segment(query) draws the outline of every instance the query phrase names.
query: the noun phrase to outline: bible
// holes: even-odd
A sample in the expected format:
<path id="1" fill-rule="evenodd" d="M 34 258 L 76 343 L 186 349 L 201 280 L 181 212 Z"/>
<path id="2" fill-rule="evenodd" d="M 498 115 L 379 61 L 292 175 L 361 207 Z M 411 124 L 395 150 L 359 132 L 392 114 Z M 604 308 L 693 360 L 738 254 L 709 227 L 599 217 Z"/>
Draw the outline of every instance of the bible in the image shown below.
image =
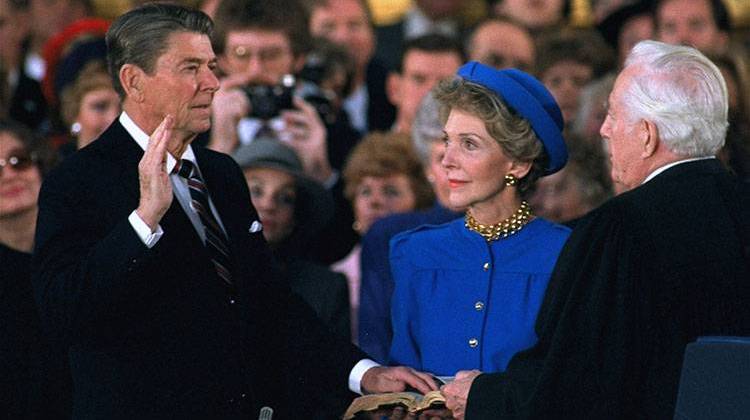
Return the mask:
<path id="1" fill-rule="evenodd" d="M 414 392 L 406 392 L 375 394 L 361 396 L 353 400 L 343 417 L 344 420 L 349 420 L 354 418 L 360 413 L 397 406 L 405 407 L 409 413 L 416 414 L 424 410 L 432 408 L 445 408 L 445 399 L 438 389 L 424 395 Z"/>

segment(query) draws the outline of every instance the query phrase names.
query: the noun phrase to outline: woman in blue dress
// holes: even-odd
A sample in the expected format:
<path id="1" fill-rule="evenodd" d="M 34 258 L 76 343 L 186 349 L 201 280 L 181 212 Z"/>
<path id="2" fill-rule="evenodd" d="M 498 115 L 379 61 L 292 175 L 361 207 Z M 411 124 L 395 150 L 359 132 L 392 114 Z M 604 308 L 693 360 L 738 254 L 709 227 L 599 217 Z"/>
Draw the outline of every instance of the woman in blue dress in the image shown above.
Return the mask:
<path id="1" fill-rule="evenodd" d="M 425 226 L 398 235 L 391 242 L 391 264 L 396 284 L 392 306 L 393 338 L 390 355 L 390 364 L 408 366 L 440 376 L 453 376 L 458 370 L 502 371 L 514 354 L 535 344 L 534 323 L 557 257 L 570 232 L 568 228 L 535 217 L 524 197 L 538 178 L 559 171 L 567 162 L 567 151 L 562 135 L 563 120 L 559 108 L 550 93 L 533 77 L 516 69 L 497 70 L 471 61 L 460 68 L 455 79 L 441 83 L 434 92 L 441 105 L 441 117 L 444 122 L 445 155 L 442 162 L 450 183 L 450 205 L 457 208 L 468 208 L 465 217 L 443 225 Z"/>

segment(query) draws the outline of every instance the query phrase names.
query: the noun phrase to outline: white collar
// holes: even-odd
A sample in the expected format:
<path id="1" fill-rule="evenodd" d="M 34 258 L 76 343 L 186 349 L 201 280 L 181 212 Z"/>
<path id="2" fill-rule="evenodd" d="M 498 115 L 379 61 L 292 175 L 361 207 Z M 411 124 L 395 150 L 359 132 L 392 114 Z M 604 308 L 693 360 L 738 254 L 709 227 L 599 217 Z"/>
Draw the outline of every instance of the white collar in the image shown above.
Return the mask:
<path id="1" fill-rule="evenodd" d="M 149 135 L 147 134 L 123 111 L 119 117 L 119 121 L 125 129 L 142 149 L 145 151 L 149 141 Z M 190 145 L 187 146 L 180 159 L 187 159 L 196 164 L 196 159 L 193 151 Z M 168 151 L 167 153 L 166 172 L 170 174 L 177 162 L 175 158 Z"/>
<path id="2" fill-rule="evenodd" d="M 650 173 L 642 183 L 642 185 L 649 181 L 658 175 L 670 168 L 676 166 L 680 164 L 701 160 L 714 159 L 716 156 L 707 156 L 703 157 L 699 157 L 686 159 L 673 162 L 660 167 Z"/>

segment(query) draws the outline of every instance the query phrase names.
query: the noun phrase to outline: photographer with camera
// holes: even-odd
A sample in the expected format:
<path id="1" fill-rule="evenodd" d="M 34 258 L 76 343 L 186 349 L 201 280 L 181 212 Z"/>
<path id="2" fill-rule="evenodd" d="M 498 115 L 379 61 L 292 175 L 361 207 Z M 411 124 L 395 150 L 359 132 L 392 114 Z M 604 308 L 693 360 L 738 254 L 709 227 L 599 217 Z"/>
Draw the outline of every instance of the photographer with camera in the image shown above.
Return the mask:
<path id="1" fill-rule="evenodd" d="M 305 172 L 311 177 L 331 187 L 336 181 L 336 167 L 342 165 L 344 156 L 329 156 L 328 131 L 315 106 L 297 95 L 300 86 L 310 88 L 310 82 L 303 84 L 295 76 L 304 66 L 309 37 L 304 9 L 297 6 L 297 1 L 271 2 L 226 0 L 219 5 L 216 16 L 216 31 L 213 43 L 219 59 L 219 66 L 225 77 L 221 78 L 221 88 L 215 96 L 212 116 L 214 127 L 210 135 L 209 148 L 231 154 L 242 144 L 247 144 L 257 137 L 270 137 L 284 142 L 296 151 L 302 160 Z M 337 141 L 354 144 L 358 139 L 354 129 L 340 129 L 342 124 L 335 115 L 325 115 L 329 126 L 337 128 Z M 297 9 L 294 13 L 289 13 L 290 6 Z M 334 147 L 338 155 L 340 147 Z"/>
<path id="2" fill-rule="evenodd" d="M 351 149 L 359 140 L 359 134 L 349 124 L 344 111 L 336 106 L 337 101 L 331 101 L 332 112 L 326 114 L 324 107 L 320 106 L 319 95 L 306 101 L 299 96 L 300 90 L 310 90 L 311 83 L 292 76 L 298 74 L 305 77 L 305 60 L 311 46 L 306 11 L 297 0 L 272 1 L 244 0 L 223 0 L 216 11 L 213 45 L 218 57 L 219 67 L 223 74 L 219 91 L 215 94 L 212 115 L 213 127 L 207 147 L 232 155 L 240 147 L 260 137 L 275 139 L 284 143 L 295 151 L 302 162 L 305 174 L 326 186 L 332 193 L 337 203 L 333 222 L 321 231 L 319 241 L 331 245 L 310 247 L 311 253 L 308 257 L 325 264 L 329 264 L 345 256 L 359 239 L 351 227 L 354 218 L 347 201 L 343 196 L 343 186 L 339 179 L 338 173 Z M 345 95 L 347 87 L 341 86 L 337 89 Z"/>

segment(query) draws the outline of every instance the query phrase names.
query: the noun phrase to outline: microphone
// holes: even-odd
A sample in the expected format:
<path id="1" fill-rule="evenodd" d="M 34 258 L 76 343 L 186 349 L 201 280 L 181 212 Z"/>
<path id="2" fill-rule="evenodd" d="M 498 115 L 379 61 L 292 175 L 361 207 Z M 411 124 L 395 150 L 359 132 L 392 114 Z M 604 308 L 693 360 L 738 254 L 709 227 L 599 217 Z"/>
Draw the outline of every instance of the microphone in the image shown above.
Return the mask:
<path id="1" fill-rule="evenodd" d="M 265 406 L 260 409 L 258 420 L 271 420 L 273 415 L 273 410 L 271 407 Z"/>

